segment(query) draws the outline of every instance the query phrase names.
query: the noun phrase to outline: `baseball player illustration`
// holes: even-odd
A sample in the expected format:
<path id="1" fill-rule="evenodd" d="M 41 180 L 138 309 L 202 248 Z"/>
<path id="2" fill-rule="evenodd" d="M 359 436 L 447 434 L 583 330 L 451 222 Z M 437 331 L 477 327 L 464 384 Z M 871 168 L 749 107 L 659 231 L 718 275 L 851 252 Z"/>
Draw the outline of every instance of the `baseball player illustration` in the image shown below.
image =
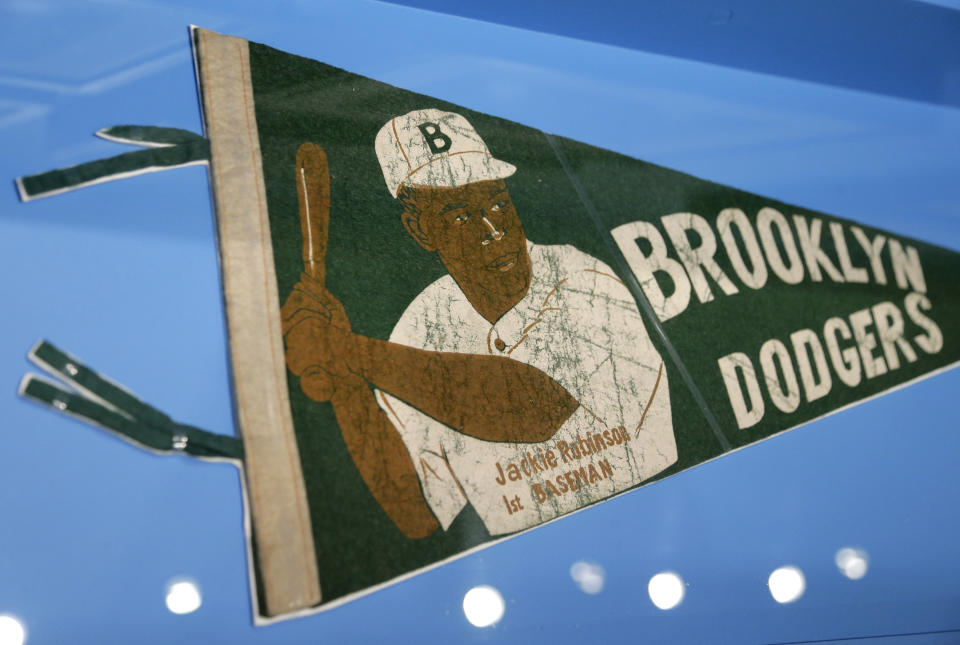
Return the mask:
<path id="1" fill-rule="evenodd" d="M 677 460 L 665 366 L 649 337 L 632 295 L 606 264 L 568 245 L 539 245 L 527 239 L 505 181 L 517 168 L 494 157 L 472 125 L 460 114 L 425 108 L 391 119 L 378 133 L 374 145 L 388 190 L 398 200 L 398 212 L 407 233 L 423 250 L 437 254 L 448 273 L 425 288 L 406 308 L 387 341 L 352 333 L 346 310 L 324 286 L 322 265 L 330 196 L 322 150 L 306 143 L 298 154 L 297 171 L 304 236 L 305 271 L 281 310 L 287 362 L 308 398 L 331 402 L 347 448 L 372 495 L 404 534 L 415 539 L 448 527 L 467 504 L 471 504 L 492 536 L 526 529 L 625 490 L 661 472 Z"/>

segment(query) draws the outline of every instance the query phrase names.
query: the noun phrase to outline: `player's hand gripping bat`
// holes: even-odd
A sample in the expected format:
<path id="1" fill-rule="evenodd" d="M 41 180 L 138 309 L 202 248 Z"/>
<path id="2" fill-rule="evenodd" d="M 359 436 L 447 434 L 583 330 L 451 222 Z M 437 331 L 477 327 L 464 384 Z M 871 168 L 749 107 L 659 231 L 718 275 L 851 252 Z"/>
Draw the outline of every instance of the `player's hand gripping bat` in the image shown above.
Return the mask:
<path id="1" fill-rule="evenodd" d="M 328 165 L 325 153 L 319 145 L 307 142 L 301 145 L 297 151 L 295 170 L 303 244 L 302 251 L 305 279 L 301 280 L 301 286 L 329 310 L 328 315 L 333 325 L 347 320 L 338 303 L 331 307 L 325 285 L 325 259 L 328 238 L 330 205 L 330 185 Z M 320 367 L 308 367 L 301 375 L 301 387 L 315 400 L 328 400 L 333 396 L 334 384 L 332 376 Z"/>

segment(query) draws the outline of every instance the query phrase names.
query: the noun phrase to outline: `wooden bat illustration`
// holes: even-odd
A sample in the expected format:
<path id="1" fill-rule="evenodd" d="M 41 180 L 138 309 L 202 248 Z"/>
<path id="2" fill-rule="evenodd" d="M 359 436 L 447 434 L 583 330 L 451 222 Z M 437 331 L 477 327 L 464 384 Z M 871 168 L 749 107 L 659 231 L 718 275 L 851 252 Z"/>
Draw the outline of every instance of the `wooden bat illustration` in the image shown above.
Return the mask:
<path id="1" fill-rule="evenodd" d="M 315 280 L 321 287 L 325 287 L 325 258 L 328 237 L 330 204 L 330 186 L 328 165 L 325 153 L 319 145 L 308 142 L 299 147 L 296 157 L 296 177 L 298 188 L 298 197 L 303 243 L 304 272 Z"/>
<path id="2" fill-rule="evenodd" d="M 306 142 L 298 148 L 295 167 L 300 217 L 303 242 L 302 252 L 305 274 L 311 278 L 321 290 L 325 289 L 325 278 L 326 272 L 325 259 L 328 238 L 330 207 L 330 184 L 327 158 L 322 148 L 317 144 Z M 320 367 L 309 368 L 301 374 L 301 384 L 304 389 L 309 389 L 314 397 L 320 400 L 328 400 L 332 397 L 334 388 L 332 377 Z"/>

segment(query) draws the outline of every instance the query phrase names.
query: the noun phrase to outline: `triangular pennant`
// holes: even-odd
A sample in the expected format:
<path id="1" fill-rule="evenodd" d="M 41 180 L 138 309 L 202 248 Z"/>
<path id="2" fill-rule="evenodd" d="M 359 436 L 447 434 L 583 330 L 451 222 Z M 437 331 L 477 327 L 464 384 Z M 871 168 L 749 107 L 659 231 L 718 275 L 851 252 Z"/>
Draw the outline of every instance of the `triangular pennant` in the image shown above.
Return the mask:
<path id="1" fill-rule="evenodd" d="M 192 30 L 216 211 L 237 410 L 261 620 L 334 606 L 386 584 L 958 364 L 960 347 L 953 334 L 960 321 L 959 255 L 946 249 L 687 175 L 231 37 L 196 28 Z M 136 130 L 121 139 L 142 141 L 158 134 Z M 169 145 L 198 145 L 189 137 L 163 140 Z"/>

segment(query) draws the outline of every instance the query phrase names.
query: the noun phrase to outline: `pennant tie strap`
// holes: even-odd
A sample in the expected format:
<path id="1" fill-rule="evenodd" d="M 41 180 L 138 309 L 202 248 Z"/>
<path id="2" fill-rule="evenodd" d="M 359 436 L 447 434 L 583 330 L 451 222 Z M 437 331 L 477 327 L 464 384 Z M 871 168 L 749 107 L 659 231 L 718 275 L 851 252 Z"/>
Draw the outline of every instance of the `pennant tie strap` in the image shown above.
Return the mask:
<path id="1" fill-rule="evenodd" d="M 144 402 L 128 391 L 104 377 L 47 341 L 40 341 L 29 353 L 30 360 L 50 374 L 61 380 L 66 386 L 35 374 L 27 374 L 21 383 L 20 395 L 60 412 L 108 430 L 145 449 L 162 454 L 184 454 L 203 459 L 243 459 L 242 442 L 236 438 L 213 433 L 173 421 L 169 416 Z"/>
<path id="2" fill-rule="evenodd" d="M 21 201 L 28 201 L 65 192 L 86 186 L 136 175 L 209 162 L 210 152 L 209 140 L 195 133 L 182 129 L 147 126 L 123 125 L 97 131 L 96 136 L 115 142 L 140 146 L 144 149 L 70 167 L 17 178 L 16 182 Z"/>

